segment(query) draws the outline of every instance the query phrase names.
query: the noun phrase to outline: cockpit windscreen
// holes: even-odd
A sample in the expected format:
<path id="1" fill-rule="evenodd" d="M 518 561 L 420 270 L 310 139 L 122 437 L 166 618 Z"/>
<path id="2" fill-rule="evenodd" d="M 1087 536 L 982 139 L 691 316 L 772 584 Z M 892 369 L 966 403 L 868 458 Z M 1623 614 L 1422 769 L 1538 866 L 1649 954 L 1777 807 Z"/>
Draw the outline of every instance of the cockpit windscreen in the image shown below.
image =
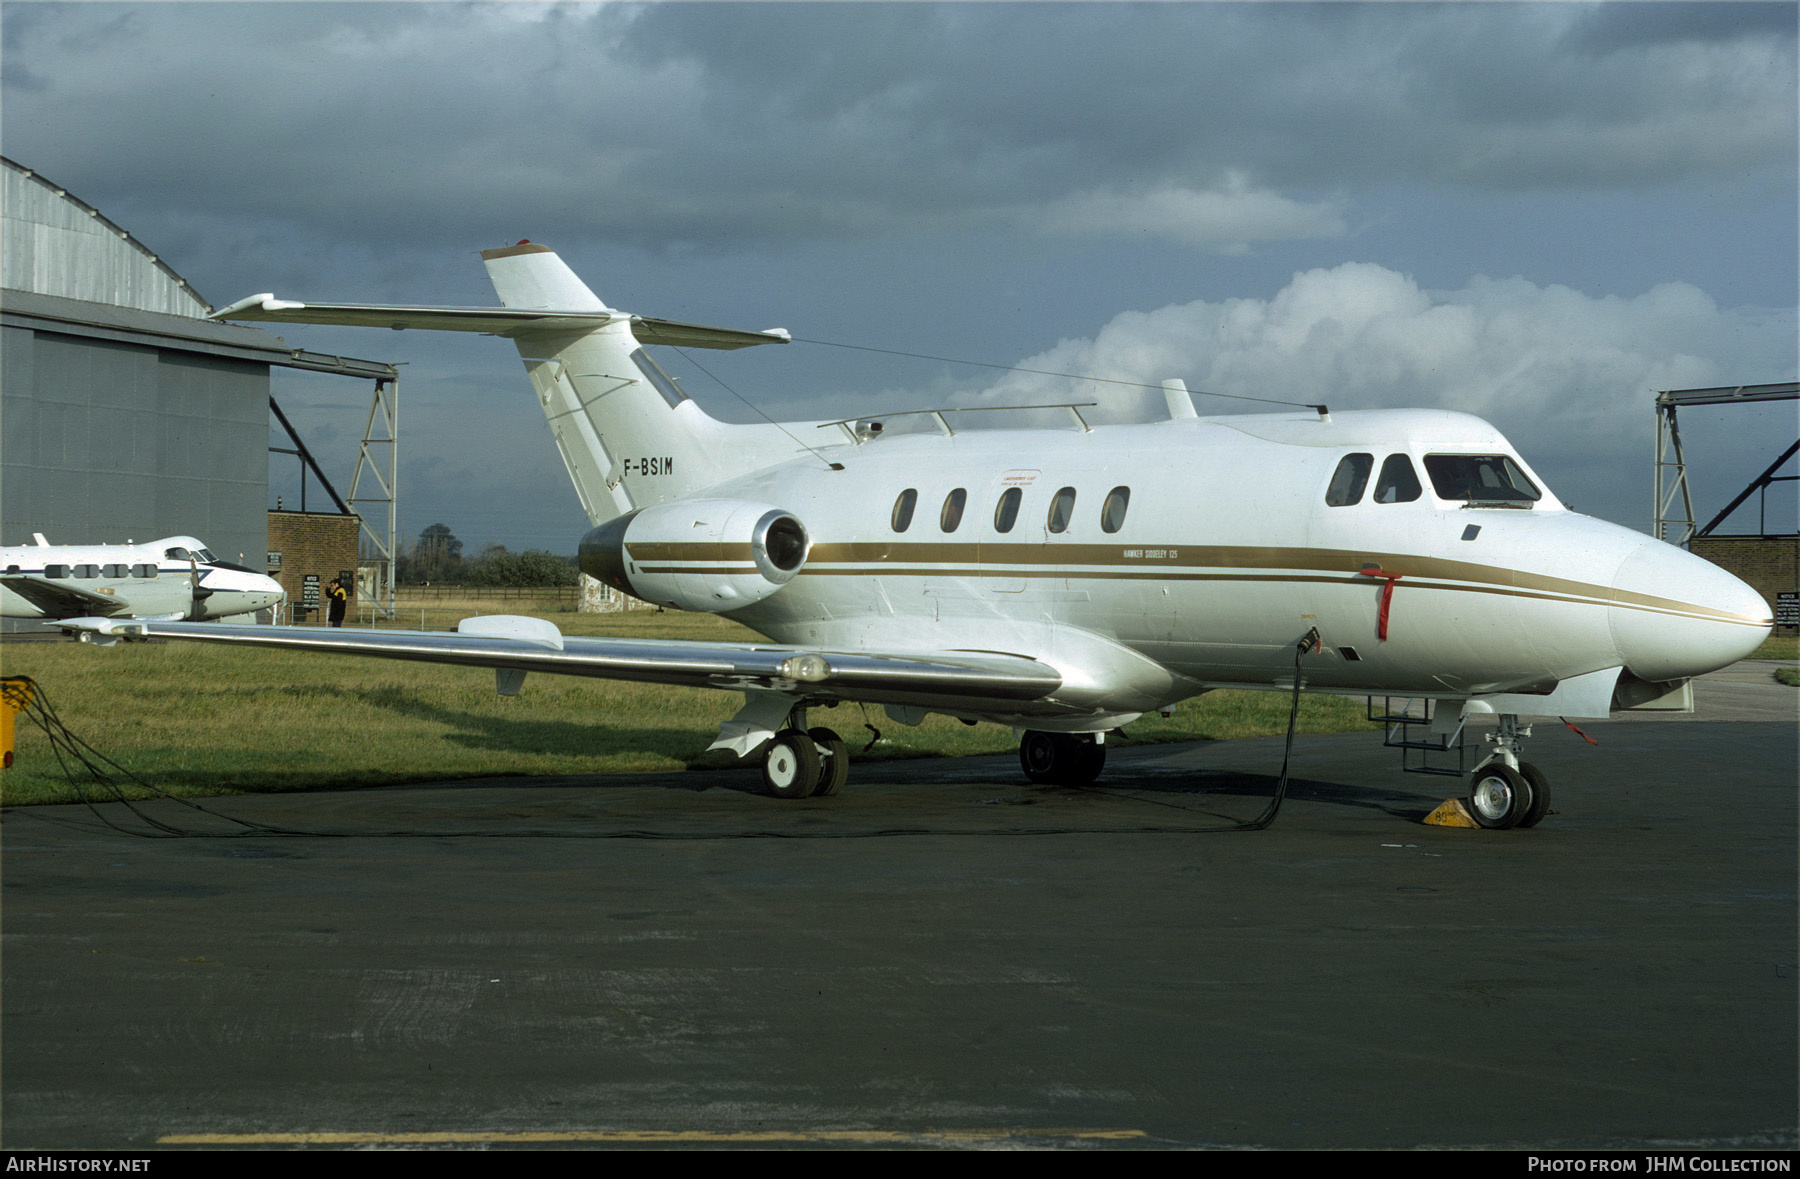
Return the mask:
<path id="1" fill-rule="evenodd" d="M 1541 492 L 1510 457 L 1505 455 L 1439 455 L 1426 455 L 1424 462 L 1436 494 L 1442 499 L 1475 505 L 1528 507 L 1542 497 Z"/>

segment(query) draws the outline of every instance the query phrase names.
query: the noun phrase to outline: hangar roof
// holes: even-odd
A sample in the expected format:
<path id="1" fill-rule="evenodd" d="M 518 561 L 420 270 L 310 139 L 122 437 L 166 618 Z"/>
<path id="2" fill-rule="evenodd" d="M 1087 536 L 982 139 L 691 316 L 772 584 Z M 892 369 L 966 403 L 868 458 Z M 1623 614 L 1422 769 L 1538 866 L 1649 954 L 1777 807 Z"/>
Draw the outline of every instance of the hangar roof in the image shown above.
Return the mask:
<path id="1" fill-rule="evenodd" d="M 197 318 L 213 309 L 181 276 L 127 232 L 57 184 L 9 159 L 0 158 L 3 188 L 0 192 L 0 222 L 4 225 L 0 247 L 0 288 Z"/>

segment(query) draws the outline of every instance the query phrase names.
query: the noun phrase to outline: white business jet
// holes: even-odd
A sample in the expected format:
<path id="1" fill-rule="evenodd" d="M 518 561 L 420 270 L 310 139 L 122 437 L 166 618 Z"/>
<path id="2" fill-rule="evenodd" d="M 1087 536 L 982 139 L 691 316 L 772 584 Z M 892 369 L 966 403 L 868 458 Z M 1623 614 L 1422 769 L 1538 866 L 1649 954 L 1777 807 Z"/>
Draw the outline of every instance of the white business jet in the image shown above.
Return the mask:
<path id="1" fill-rule="evenodd" d="M 1102 770 L 1107 732 L 1215 687 L 1291 690 L 1430 698 L 1446 736 L 1469 714 L 1497 714 L 1498 734 L 1470 787 L 1477 820 L 1491 828 L 1534 824 L 1549 800 L 1543 775 L 1521 760 L 1524 716 L 1603 718 L 1616 708 L 1681 702 L 1687 679 L 1743 658 L 1770 632 L 1771 612 L 1757 593 L 1717 567 L 1649 537 L 1568 511 L 1493 426 L 1467 415 L 1434 411 L 1306 412 L 1199 418 L 1180 382 L 1167 382 L 1168 419 L 1146 424 L 1090 426 L 1076 406 L 1056 408 L 1066 427 L 965 430 L 951 410 L 920 415 L 930 430 L 901 432 L 867 417 L 827 423 L 727 425 L 708 416 L 656 365 L 645 345 L 731 349 L 787 341 L 786 331 L 742 332 L 641 317 L 606 307 L 549 248 L 527 242 L 482 253 L 502 308 L 441 308 L 299 303 L 258 295 L 217 312 L 217 318 L 483 332 L 514 340 L 593 529 L 580 542 L 583 570 L 648 602 L 729 616 L 772 640 L 768 645 L 566 638 L 546 621 L 499 617 L 468 619 L 456 635 L 95 623 L 84 638 L 167 636 L 490 666 L 507 694 L 532 670 L 727 689 L 746 697 L 713 746 L 761 758 L 769 792 L 791 798 L 834 794 L 849 772 L 843 739 L 808 714 L 846 700 L 880 705 L 903 723 L 936 713 L 1020 729 L 1022 768 L 1034 782 L 1085 784 Z"/>
<path id="2" fill-rule="evenodd" d="M 106 545 L 51 545 L 42 533 L 34 533 L 34 545 L 0 548 L 0 618 L 64 619 L 89 616 L 168 620 L 207 620 L 254 612 L 275 606 L 285 595 L 279 583 L 264 574 L 217 558 L 192 536 L 175 536 L 140 544 Z"/>

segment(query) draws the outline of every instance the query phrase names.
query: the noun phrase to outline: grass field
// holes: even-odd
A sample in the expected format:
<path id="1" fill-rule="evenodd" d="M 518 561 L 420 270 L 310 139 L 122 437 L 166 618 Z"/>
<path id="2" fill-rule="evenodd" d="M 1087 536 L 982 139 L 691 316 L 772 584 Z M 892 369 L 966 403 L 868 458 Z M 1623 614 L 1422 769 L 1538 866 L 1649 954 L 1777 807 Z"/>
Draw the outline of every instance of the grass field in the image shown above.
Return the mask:
<path id="1" fill-rule="evenodd" d="M 735 764 L 728 754 L 702 752 L 742 700 L 736 693 L 533 674 L 518 697 L 498 697 L 491 671 L 379 660 L 174 643 L 121 644 L 108 649 L 67 642 L 13 642 L 0 645 L 0 673 L 37 680 L 69 730 L 159 789 L 186 796 L 296 790 L 511 774 L 529 775 L 718 768 Z M 879 707 L 842 706 L 812 711 L 810 721 L 840 731 L 857 760 L 1007 752 L 1017 748 L 1010 728 L 934 717 L 915 729 L 891 721 Z M 1179 706 L 1171 718 L 1148 716 L 1128 727 L 1126 741 L 1148 742 L 1277 734 L 1286 730 L 1287 696 L 1281 693 L 1216 692 Z M 635 611 L 615 614 L 544 613 L 568 634 L 750 641 L 756 636 L 729 621 L 710 615 Z M 76 801 L 41 732 L 22 715 L 17 728 L 17 760 L 0 781 L 0 805 Z M 1308 696 L 1301 707 L 1301 732 L 1330 732 L 1369 727 L 1361 700 Z M 461 617 L 498 611 L 472 598 Z M 529 613 L 513 600 L 505 612 Z"/>

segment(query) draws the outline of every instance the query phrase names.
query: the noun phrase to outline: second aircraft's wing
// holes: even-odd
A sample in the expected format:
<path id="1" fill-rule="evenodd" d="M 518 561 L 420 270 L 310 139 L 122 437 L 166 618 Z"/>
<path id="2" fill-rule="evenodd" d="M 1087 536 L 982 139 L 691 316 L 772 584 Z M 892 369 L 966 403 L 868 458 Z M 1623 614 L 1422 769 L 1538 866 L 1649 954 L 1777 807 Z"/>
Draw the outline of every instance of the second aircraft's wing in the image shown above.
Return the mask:
<path id="1" fill-rule="evenodd" d="M 129 604 L 125 599 L 93 592 L 71 585 L 30 576 L 16 575 L 0 577 L 0 583 L 8 590 L 22 598 L 52 619 L 82 614 L 111 615 L 125 611 Z"/>
<path id="2" fill-rule="evenodd" d="M 789 342 L 788 333 L 779 329 L 755 332 L 643 317 L 610 310 L 542 310 L 496 307 L 469 308 L 302 302 L 278 299 L 267 293 L 249 297 L 211 314 L 210 319 L 432 330 L 474 332 L 510 337 L 544 333 L 562 334 L 589 331 L 621 318 L 630 319 L 639 342 L 684 347 L 734 349 L 759 344 Z"/>
<path id="3" fill-rule="evenodd" d="M 163 638 L 489 667 L 515 673 L 534 671 L 696 687 L 798 691 L 810 697 L 879 703 L 931 697 L 978 701 L 1024 701 L 1044 698 L 1059 689 L 1063 678 L 1051 667 L 1025 656 L 983 652 L 886 653 L 844 652 L 775 645 L 566 637 L 546 621 L 506 616 L 466 619 L 456 633 L 257 626 L 81 618 L 53 623 L 102 643 L 125 639 Z"/>

